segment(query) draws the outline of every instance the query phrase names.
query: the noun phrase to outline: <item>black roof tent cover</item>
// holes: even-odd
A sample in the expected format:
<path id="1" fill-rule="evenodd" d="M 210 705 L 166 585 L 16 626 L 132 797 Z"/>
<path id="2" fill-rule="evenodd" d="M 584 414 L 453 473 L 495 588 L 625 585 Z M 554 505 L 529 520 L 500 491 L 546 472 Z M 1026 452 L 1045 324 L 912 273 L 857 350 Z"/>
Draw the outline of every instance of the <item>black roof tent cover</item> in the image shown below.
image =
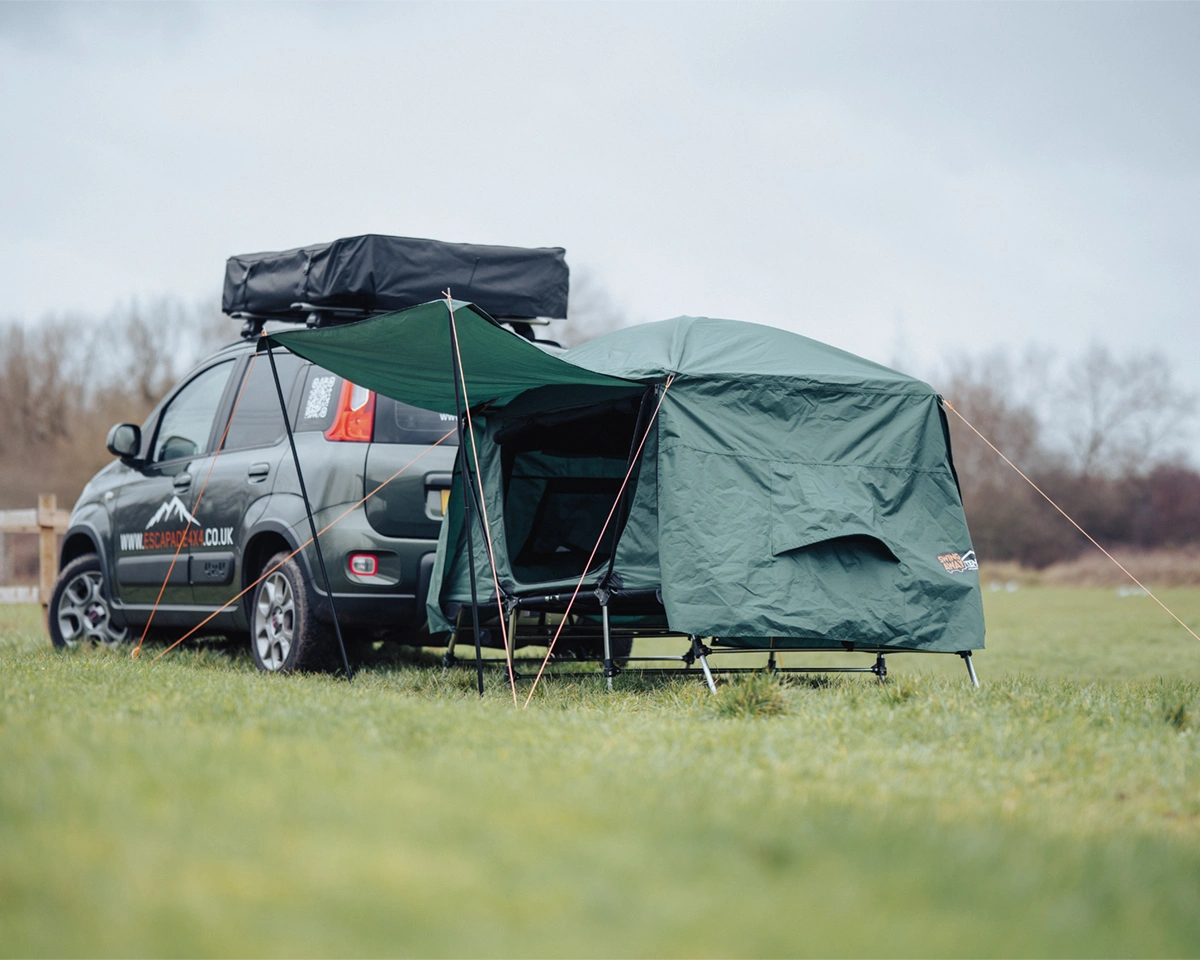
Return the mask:
<path id="1" fill-rule="evenodd" d="M 363 235 L 281 252 L 238 255 L 227 259 L 222 305 L 224 313 L 303 321 L 314 306 L 335 313 L 338 320 L 354 320 L 364 315 L 399 310 L 440 298 L 447 288 L 456 299 L 471 301 L 487 313 L 498 318 L 566 317 L 569 275 L 563 248 L 527 248 L 458 243 L 377 235 Z"/>

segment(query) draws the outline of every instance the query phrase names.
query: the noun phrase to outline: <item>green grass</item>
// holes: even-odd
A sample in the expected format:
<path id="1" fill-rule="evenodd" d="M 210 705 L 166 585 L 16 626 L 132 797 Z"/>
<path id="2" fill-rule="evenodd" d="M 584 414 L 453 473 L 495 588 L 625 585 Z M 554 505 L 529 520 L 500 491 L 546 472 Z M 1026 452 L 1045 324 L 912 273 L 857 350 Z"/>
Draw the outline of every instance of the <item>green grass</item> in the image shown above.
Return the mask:
<path id="1" fill-rule="evenodd" d="M 484 701 L 475 698 L 470 673 L 394 664 L 362 672 L 352 686 L 330 676 L 260 677 L 247 658 L 210 650 L 176 651 L 156 664 L 100 650 L 53 653 L 33 609 L 0 608 L 0 955 L 941 955 L 1196 956 L 1200 948 L 1200 646 L 1144 597 L 1118 598 L 1112 591 L 1031 589 L 986 596 L 990 648 L 976 658 L 984 687 L 974 692 L 958 658 L 892 657 L 887 686 L 862 677 L 810 683 L 744 678 L 711 697 L 694 678 L 654 681 L 623 675 L 608 695 L 599 677 L 548 682 L 527 712 L 515 711 L 502 676 L 491 673 Z M 1164 596 L 1190 624 L 1200 623 L 1200 591 L 1177 590 Z"/>

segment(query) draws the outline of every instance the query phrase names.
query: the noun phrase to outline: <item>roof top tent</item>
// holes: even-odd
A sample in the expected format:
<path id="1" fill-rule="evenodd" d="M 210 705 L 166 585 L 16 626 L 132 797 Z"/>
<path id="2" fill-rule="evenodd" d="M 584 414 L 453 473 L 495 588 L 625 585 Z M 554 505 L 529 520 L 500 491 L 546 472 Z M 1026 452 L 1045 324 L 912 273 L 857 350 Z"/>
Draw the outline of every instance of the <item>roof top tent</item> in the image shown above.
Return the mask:
<path id="1" fill-rule="evenodd" d="M 222 301 L 222 312 L 246 322 L 242 335 L 256 337 L 267 320 L 281 320 L 316 327 L 346 323 L 436 300 L 449 288 L 455 296 L 471 300 L 491 316 L 507 322 L 528 339 L 532 339 L 531 323 L 567 316 L 569 273 L 563 248 L 531 248 L 459 243 L 371 234 L 356 236 L 285 251 L 237 255 L 227 259 Z"/>
<path id="2" fill-rule="evenodd" d="M 821 343 L 771 327 L 716 319 L 686 317 L 615 331 L 555 358 L 497 326 L 482 311 L 460 304 L 458 329 L 499 588 L 508 612 L 561 613 L 583 577 L 565 636 L 594 637 L 599 619 L 604 632 L 685 634 L 693 639 L 686 663 L 716 651 L 845 650 L 875 654 L 875 666 L 859 668 L 883 676 L 885 652 L 949 652 L 965 657 L 983 647 L 984 626 L 977 571 L 951 458 L 948 429 L 937 395 L 927 384 Z M 359 383 L 417 406 L 454 411 L 445 301 L 343 328 L 278 334 L 277 342 Z M 431 631 L 452 631 L 457 611 L 471 600 L 461 486 L 454 486 L 427 605 Z M 480 606 L 497 618 L 488 546 L 478 524 L 472 528 Z M 544 643 L 548 632 L 535 621 L 518 639 Z M 606 672 L 613 672 L 611 648 L 606 641 Z"/>

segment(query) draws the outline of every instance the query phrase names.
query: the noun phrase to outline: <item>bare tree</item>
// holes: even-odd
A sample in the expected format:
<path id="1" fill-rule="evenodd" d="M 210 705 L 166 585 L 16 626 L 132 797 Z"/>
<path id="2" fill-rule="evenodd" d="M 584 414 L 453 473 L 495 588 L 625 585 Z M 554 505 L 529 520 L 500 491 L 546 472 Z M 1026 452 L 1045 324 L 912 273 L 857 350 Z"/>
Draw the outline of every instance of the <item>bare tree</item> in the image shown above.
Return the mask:
<path id="1" fill-rule="evenodd" d="M 0 433 L 0 506 L 27 506 L 39 492 L 55 492 L 65 504 L 71 502 L 87 479 L 109 459 L 103 441 L 112 422 L 142 422 L 165 392 L 193 365 L 217 347 L 237 338 L 238 324 L 221 314 L 214 300 L 193 305 L 165 297 L 144 306 L 135 301 L 114 309 L 106 317 L 46 316 L 33 326 L 13 321 L 0 327 L 0 403 L 8 415 L 5 432 Z"/>
<path id="2" fill-rule="evenodd" d="M 1175 444 L 1185 435 L 1184 429 L 1197 407 L 1197 397 L 1175 383 L 1172 366 L 1162 354 L 1154 352 L 1136 354 L 1117 360 L 1106 346 L 1094 343 L 1082 356 L 1067 366 L 1056 411 L 1072 465 L 1085 476 L 1146 472 L 1176 452 Z"/>
<path id="3" fill-rule="evenodd" d="M 629 325 L 628 314 L 616 302 L 607 289 L 589 270 L 573 269 L 567 319 L 553 321 L 549 328 L 553 338 L 564 346 L 572 347 L 598 336 Z"/>

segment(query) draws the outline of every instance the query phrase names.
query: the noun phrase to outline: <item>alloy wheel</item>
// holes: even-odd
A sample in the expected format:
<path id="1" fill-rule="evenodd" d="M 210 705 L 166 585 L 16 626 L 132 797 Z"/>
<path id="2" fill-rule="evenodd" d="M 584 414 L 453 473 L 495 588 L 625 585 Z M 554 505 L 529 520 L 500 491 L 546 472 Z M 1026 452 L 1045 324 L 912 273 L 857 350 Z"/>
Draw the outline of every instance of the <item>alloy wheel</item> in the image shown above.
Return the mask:
<path id="1" fill-rule="evenodd" d="M 62 592 L 56 613 L 58 627 L 65 646 L 72 647 L 84 641 L 113 647 L 126 641 L 129 635 L 128 627 L 117 629 L 112 625 L 109 604 L 103 593 L 103 577 L 99 571 L 83 571 L 69 581 Z"/>
<path id="2" fill-rule="evenodd" d="M 283 669 L 294 640 L 295 618 L 295 602 L 290 582 L 281 572 L 274 572 L 264 581 L 260 589 L 256 606 L 254 640 L 259 658 L 264 668 L 271 671 Z"/>

